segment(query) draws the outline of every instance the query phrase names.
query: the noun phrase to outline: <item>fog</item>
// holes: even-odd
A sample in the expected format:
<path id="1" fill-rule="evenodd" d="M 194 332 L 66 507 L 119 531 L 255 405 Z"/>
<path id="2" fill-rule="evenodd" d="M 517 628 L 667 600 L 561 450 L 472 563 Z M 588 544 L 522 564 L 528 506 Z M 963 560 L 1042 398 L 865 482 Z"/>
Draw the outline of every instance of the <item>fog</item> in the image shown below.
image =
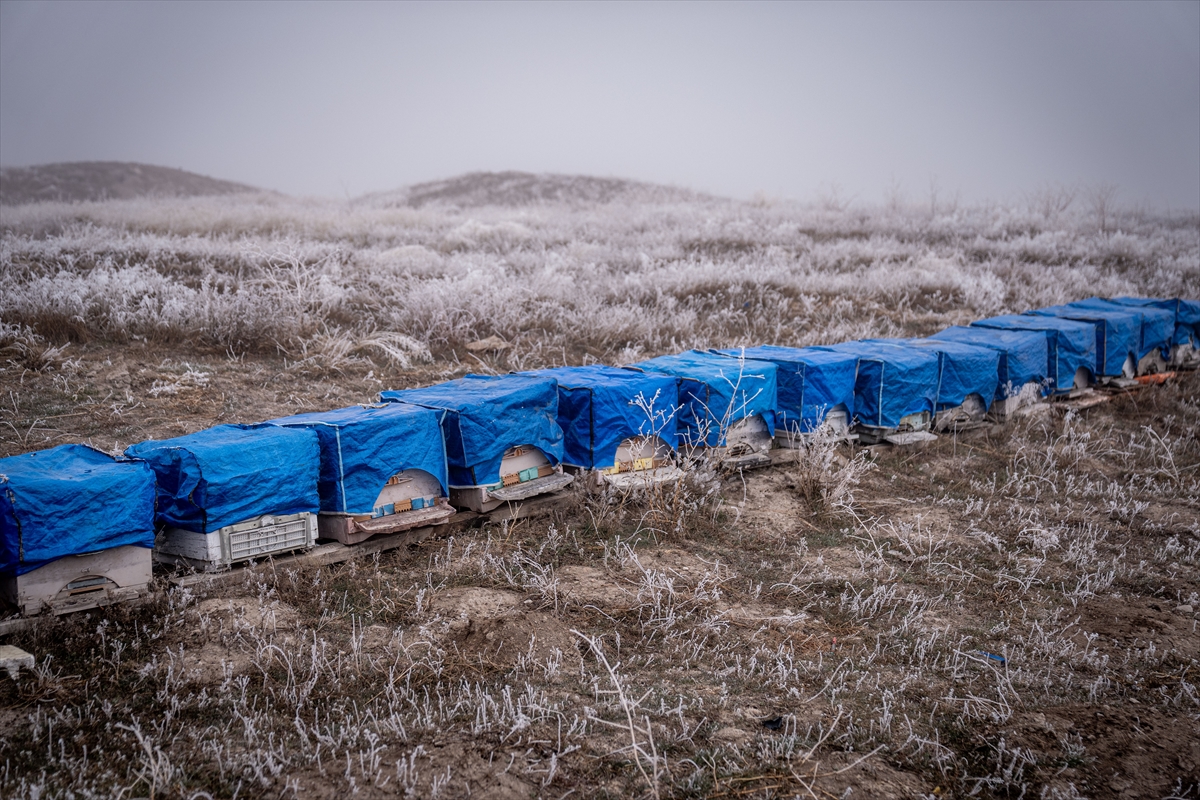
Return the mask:
<path id="1" fill-rule="evenodd" d="M 667 183 L 733 197 L 807 198 L 834 192 L 867 204 L 898 196 L 1004 200 L 1048 184 L 1119 186 L 1119 201 L 1165 208 L 1200 208 L 1200 3 L 932 4 L 314 4 L 5 2 L 0 3 L 0 163 L 8 167 L 78 159 L 158 163 L 295 194 L 347 197 L 480 169 L 581 173 Z"/>

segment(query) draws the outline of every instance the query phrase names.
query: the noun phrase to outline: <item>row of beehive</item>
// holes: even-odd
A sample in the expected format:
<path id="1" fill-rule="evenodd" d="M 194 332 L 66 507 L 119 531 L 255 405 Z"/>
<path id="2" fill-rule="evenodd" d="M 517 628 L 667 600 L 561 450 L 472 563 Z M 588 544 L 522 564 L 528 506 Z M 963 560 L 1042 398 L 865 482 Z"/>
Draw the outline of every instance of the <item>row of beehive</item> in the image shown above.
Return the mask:
<path id="1" fill-rule="evenodd" d="M 935 436 L 929 432 L 980 424 L 987 413 L 1003 418 L 1024 404 L 1100 381 L 1114 381 L 1200 362 L 1200 302 L 1189 300 L 1095 299 L 949 328 L 929 338 L 864 341 L 798 349 L 772 346 L 681 353 L 622 367 L 564 367 L 496 377 L 472 376 L 427 388 L 382 392 L 376 404 L 283 418 L 256 425 L 225 425 L 174 439 L 133 444 L 119 460 L 77 444 L 0 460 L 0 579 L 8 599 L 29 614 L 46 605 L 60 609 L 88 606 L 133 594 L 150 579 L 151 548 L 159 560 L 213 569 L 268 555 L 307 548 L 319 537 L 354 544 L 374 535 L 447 522 L 457 508 L 479 512 L 563 488 L 579 473 L 616 483 L 673 480 L 679 450 L 718 458 L 734 468 L 766 464 L 773 446 L 788 447 L 822 427 L 873 442 Z"/>

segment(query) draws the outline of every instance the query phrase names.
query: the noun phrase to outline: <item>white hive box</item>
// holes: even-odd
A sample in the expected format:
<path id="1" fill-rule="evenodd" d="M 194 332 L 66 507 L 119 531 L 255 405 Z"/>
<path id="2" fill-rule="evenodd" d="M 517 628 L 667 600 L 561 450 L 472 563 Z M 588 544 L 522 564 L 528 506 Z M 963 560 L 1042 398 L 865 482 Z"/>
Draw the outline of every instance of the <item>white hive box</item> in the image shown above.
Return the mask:
<path id="1" fill-rule="evenodd" d="M 1170 366 L 1177 369 L 1190 370 L 1200 367 L 1200 349 L 1189 343 L 1174 345 L 1171 350 Z"/>
<path id="2" fill-rule="evenodd" d="M 221 570 L 241 562 L 311 548 L 316 539 L 316 512 L 320 507 L 318 494 L 319 448 L 316 434 L 310 430 L 263 425 L 222 425 L 173 439 L 141 442 L 126 449 L 128 455 L 145 460 L 156 474 L 158 483 L 157 519 L 160 527 L 155 539 L 156 558 L 162 562 L 187 565 L 203 571 Z"/>
<path id="3" fill-rule="evenodd" d="M 1022 409 L 1045 403 L 1041 385 L 1033 382 L 1022 385 L 1020 390 L 1006 398 L 994 401 L 988 412 L 999 421 L 1009 420 Z"/>
<path id="4" fill-rule="evenodd" d="M 450 504 L 479 513 L 492 511 L 504 504 L 525 500 L 562 489 L 573 481 L 573 476 L 564 474 L 561 466 L 554 466 L 539 449 L 530 445 L 522 445 L 506 449 L 500 466 L 501 482 L 487 486 L 450 487 Z"/>
<path id="5" fill-rule="evenodd" d="M 397 533 L 425 526 L 446 524 L 456 512 L 443 495 L 438 479 L 423 470 L 412 469 L 402 471 L 390 478 L 375 501 L 374 512 L 369 515 L 336 514 L 321 512 L 318 517 L 318 534 L 321 539 L 333 539 L 347 545 L 357 544 L 377 534 Z"/>
<path id="6" fill-rule="evenodd" d="M 0 584 L 5 599 L 17 606 L 23 615 L 36 615 L 46 608 L 55 614 L 88 609 L 133 599 L 147 592 L 152 576 L 152 556 L 150 548 L 126 545 L 97 552 L 66 556 L 22 575 L 4 577 Z"/>
<path id="7" fill-rule="evenodd" d="M 811 440 L 814 436 L 831 434 L 837 441 L 850 441 L 857 440 L 857 435 L 850 432 L 850 418 L 845 406 L 840 405 L 828 411 L 820 427 L 822 432 L 801 433 L 789 432 L 781 427 L 777 427 L 774 445 L 781 449 L 803 449 L 807 440 Z"/>
<path id="8" fill-rule="evenodd" d="M 892 429 L 860 424 L 859 429 L 860 441 L 866 444 L 874 444 L 886 441 L 896 444 L 908 444 L 936 440 L 936 435 L 929 432 L 932 425 L 932 416 L 927 410 L 900 417 L 898 428 Z"/>
<path id="9" fill-rule="evenodd" d="M 674 453 L 668 445 L 656 436 L 639 436 L 622 440 L 618 447 L 614 464 L 610 467 L 589 471 L 596 486 L 607 484 L 620 489 L 631 489 L 644 488 L 677 480 L 684 474 L 676 465 Z"/>
<path id="10" fill-rule="evenodd" d="M 772 463 L 770 453 L 774 443 L 769 427 L 762 415 L 753 414 L 731 424 L 725 433 L 725 446 L 701 448 L 723 469 L 751 469 L 768 466 Z"/>
<path id="11" fill-rule="evenodd" d="M 27 615 L 48 609 L 58 614 L 130 599 L 147 590 L 151 577 L 156 487 L 154 474 L 146 464 L 113 457 L 83 445 L 64 445 L 0 460 L 0 586 L 0 593 Z"/>
<path id="12" fill-rule="evenodd" d="M 438 412 L 447 469 L 450 505 L 483 514 L 508 503 L 521 501 L 563 488 L 574 480 L 555 463 L 563 457 L 563 432 L 558 423 L 558 388 L 555 380 L 534 375 L 511 374 L 502 376 L 469 376 L 428 387 L 380 392 L 381 401 L 419 406 Z"/>
<path id="13" fill-rule="evenodd" d="M 949 431 L 954 432 L 974 429 L 987 424 L 986 419 L 988 407 L 977 393 L 967 397 L 961 405 L 946 409 L 937 412 L 934 418 L 933 429 L 939 432 Z"/>

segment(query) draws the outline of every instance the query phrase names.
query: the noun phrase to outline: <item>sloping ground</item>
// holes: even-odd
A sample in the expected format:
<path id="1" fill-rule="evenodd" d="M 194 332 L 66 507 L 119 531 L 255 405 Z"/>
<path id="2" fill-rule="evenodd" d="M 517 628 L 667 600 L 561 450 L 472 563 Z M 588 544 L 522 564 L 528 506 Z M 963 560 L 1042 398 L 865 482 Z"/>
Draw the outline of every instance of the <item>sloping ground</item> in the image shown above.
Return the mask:
<path id="1" fill-rule="evenodd" d="M 251 186 L 220 180 L 173 168 L 124 162 L 72 162 L 0 169 L 0 205 L 19 205 L 38 202 L 71 202 L 148 197 L 190 197 L 255 192 L 262 191 Z"/>
<path id="2" fill-rule="evenodd" d="M 681 202 L 700 199 L 704 196 L 684 189 L 620 179 L 573 175 L 545 174 L 508 171 L 469 173 L 449 179 L 418 184 L 399 190 L 368 195 L 360 199 L 365 204 L 384 207 L 456 206 L 461 207 L 502 206 L 513 207 L 550 204 L 581 205 L 608 204 L 619 200 L 649 202 Z"/>

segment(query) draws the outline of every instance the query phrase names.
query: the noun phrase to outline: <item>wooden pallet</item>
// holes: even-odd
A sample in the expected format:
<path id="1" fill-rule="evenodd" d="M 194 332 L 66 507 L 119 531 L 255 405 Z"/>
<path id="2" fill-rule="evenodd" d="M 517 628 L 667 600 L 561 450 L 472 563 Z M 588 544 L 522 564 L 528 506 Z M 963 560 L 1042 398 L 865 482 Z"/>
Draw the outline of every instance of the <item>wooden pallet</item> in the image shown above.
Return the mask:
<path id="1" fill-rule="evenodd" d="M 346 562 L 353 559 L 410 546 L 440 536 L 444 536 L 472 526 L 531 518 L 548 514 L 562 499 L 555 496 L 546 496 L 507 505 L 484 514 L 467 511 L 458 512 L 445 524 L 422 527 L 394 534 L 379 534 L 359 544 L 347 545 L 337 542 L 323 543 L 305 552 L 267 559 L 252 565 L 237 566 L 224 572 L 196 573 L 170 576 L 166 579 L 169 585 L 214 587 L 239 583 L 245 579 L 248 572 L 273 573 L 282 568 L 322 567 Z M 0 621 L 0 636 L 31 629 L 41 617 L 21 617 Z M 161 595 L 161 588 L 130 599 L 126 605 L 141 605 Z"/>

